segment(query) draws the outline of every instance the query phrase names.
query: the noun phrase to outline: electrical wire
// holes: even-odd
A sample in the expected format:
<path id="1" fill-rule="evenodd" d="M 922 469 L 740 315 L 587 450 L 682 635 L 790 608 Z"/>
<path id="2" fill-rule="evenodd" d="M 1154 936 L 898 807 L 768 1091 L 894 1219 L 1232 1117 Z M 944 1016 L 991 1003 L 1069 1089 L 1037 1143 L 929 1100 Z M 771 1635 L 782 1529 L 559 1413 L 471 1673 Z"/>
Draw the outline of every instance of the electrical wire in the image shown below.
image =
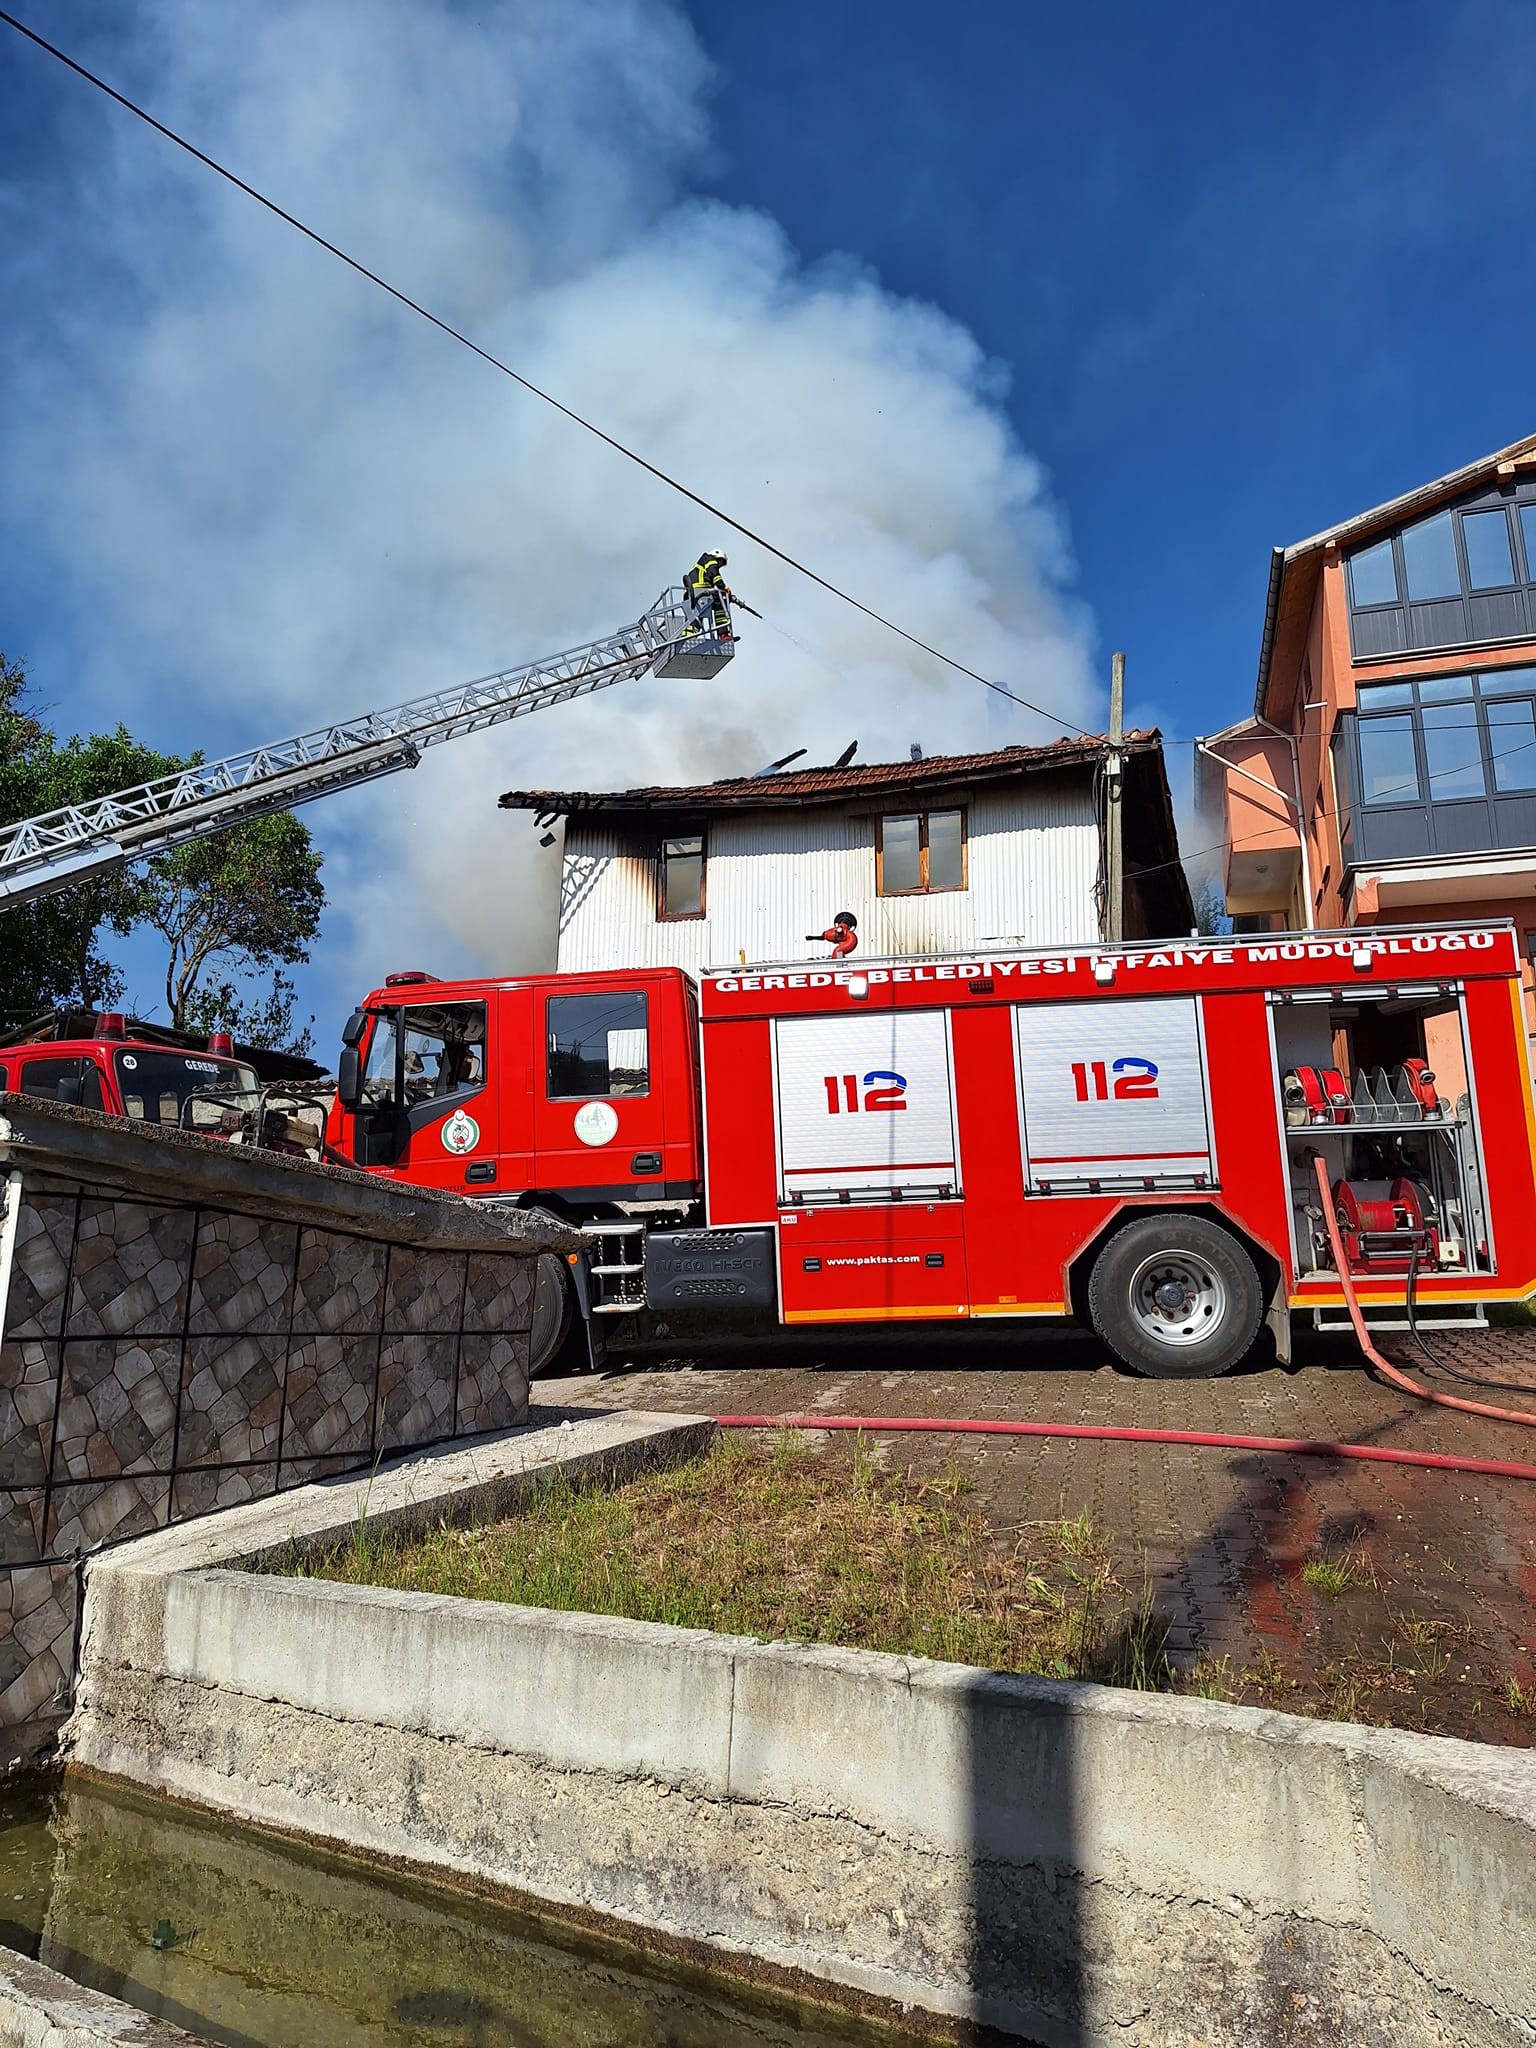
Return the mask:
<path id="1" fill-rule="evenodd" d="M 311 227 L 13 15 L 0 8 L 1 21 L 187 154 L 399 303 L 630 462 L 802 576 L 933 658 L 1025 709 L 1084 738 L 1098 737 L 1060 714 L 1032 702 L 922 639 L 825 577 L 598 426 Z"/>

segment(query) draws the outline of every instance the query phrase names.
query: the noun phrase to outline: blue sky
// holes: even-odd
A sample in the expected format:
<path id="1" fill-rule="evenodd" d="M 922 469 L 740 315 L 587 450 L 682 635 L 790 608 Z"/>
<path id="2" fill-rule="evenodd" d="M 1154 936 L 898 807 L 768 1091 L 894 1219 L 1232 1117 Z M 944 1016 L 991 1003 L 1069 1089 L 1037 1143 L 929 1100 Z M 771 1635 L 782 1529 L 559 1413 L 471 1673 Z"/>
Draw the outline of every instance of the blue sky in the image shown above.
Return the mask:
<path id="1" fill-rule="evenodd" d="M 1517 1 L 1224 7 L 842 4 L 690 7 L 695 37 L 662 0 L 565 0 L 471 9 L 447 0 L 286 0 L 241 21 L 188 0 L 115 8 L 68 0 L 32 11 L 39 24 L 387 271 L 915 626 L 1082 723 L 1099 723 L 1110 648 L 1128 651 L 1131 712 L 1182 738 L 1230 722 L 1250 704 L 1269 551 L 1536 427 L 1529 359 L 1536 10 Z M 610 626 L 697 535 L 696 515 L 646 499 L 435 340 L 398 324 L 140 129 L 8 36 L 0 45 L 0 646 L 25 656 L 64 726 L 123 717 L 159 745 L 221 749 L 527 656 Z M 975 685 L 917 675 L 749 559 L 737 576 L 794 638 L 758 640 L 729 715 L 702 699 L 531 721 L 525 737 L 307 813 L 326 850 L 335 908 L 306 991 L 326 1045 L 360 980 L 391 964 L 387 931 L 442 970 L 512 964 L 506 886 L 464 887 L 502 862 L 496 788 L 732 773 L 797 742 L 827 755 L 858 733 L 868 756 L 1033 736 L 977 709 Z M 449 795 L 472 843 L 468 862 L 433 853 Z M 515 149 L 477 147 L 521 85 Z M 390 868 L 403 819 L 412 874 Z"/>
<path id="2" fill-rule="evenodd" d="M 774 8 L 695 9 L 720 69 L 717 190 L 775 213 L 807 256 L 854 248 L 894 289 L 937 300 L 1010 372 L 1009 410 L 1068 508 L 1081 585 L 1105 644 L 1127 649 L 1133 690 L 1182 735 L 1223 725 L 1250 704 L 1270 551 L 1536 429 L 1531 347 L 1536 281 L 1527 259 L 1536 194 L 1536 151 L 1527 114 L 1536 80 L 1536 9 L 1524 5 L 1352 0 L 1350 5 L 985 5 L 969 8 L 782 0 Z"/>

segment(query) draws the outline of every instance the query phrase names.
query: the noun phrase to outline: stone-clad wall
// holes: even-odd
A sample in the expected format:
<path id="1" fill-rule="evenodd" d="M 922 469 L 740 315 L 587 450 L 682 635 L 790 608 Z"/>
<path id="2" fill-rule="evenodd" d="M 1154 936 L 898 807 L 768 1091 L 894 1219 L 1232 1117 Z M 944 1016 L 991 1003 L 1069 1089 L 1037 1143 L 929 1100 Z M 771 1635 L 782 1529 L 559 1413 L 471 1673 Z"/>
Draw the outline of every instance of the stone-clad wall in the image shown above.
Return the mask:
<path id="1" fill-rule="evenodd" d="M 0 1757 L 29 1752 L 66 1710 L 74 1658 L 77 1558 L 104 1543 L 363 1465 L 397 1449 L 509 1427 L 526 1419 L 528 1341 L 537 1251 L 576 1240 L 536 1219 L 511 1219 L 455 1197 L 381 1185 L 370 1177 L 123 1126 L 87 1113 L 0 1095 L 0 1160 L 7 1172 L 0 1272 L 4 1306 L 0 1367 Z"/>

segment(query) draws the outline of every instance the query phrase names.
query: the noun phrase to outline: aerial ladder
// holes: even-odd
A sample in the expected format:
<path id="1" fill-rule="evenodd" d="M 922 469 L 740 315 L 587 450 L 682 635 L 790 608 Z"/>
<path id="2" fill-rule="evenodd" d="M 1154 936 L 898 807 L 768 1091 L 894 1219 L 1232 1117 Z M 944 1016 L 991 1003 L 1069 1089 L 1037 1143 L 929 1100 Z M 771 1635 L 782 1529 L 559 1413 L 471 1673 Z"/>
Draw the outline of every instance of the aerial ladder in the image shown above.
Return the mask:
<path id="1" fill-rule="evenodd" d="M 417 766 L 425 749 L 650 673 L 662 678 L 706 678 L 716 675 L 735 654 L 734 637 L 693 631 L 694 615 L 680 587 L 666 590 L 639 619 L 614 634 L 519 668 L 493 673 L 452 689 L 177 771 L 134 787 L 0 828 L 0 910 L 43 898 L 81 881 L 254 818 Z"/>

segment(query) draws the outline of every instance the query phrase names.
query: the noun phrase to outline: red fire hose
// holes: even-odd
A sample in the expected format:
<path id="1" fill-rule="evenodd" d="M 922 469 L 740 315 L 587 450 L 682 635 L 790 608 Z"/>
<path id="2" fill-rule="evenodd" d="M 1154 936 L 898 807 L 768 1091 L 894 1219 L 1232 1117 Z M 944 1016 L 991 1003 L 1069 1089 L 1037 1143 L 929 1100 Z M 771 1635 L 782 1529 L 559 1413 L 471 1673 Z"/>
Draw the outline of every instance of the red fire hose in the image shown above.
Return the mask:
<path id="1" fill-rule="evenodd" d="M 1154 1443 L 1383 1463 L 1480 1476 L 1536 1481 L 1536 1465 L 1367 1445 L 1206 1432 L 1063 1423 L 803 1414 L 799 1415 L 723 1415 L 713 1418 L 720 1428 L 795 1427 L 813 1429 L 962 1434 Z M 1536 1413 L 1501 1408 L 1440 1393 L 1420 1385 L 1387 1362 L 1373 1344 L 1359 1307 L 1340 1237 L 1326 1165 L 1319 1156 L 1316 1167 L 1328 1235 L 1358 1341 L 1368 1362 L 1394 1386 L 1429 1403 L 1501 1421 L 1536 1427 Z"/>
<path id="2" fill-rule="evenodd" d="M 985 1420 L 800 1414 L 776 1415 L 720 1415 L 712 1418 L 720 1428 L 793 1428 L 879 1432 L 914 1432 L 1102 1440 L 1218 1448 L 1394 1464 L 1483 1476 L 1536 1481 L 1536 1465 L 1327 1441 L 1099 1425 Z"/>
<path id="3" fill-rule="evenodd" d="M 1536 1427 L 1536 1413 L 1473 1402 L 1426 1388 L 1389 1364 L 1372 1343 L 1357 1301 L 1340 1236 L 1326 1163 L 1320 1155 L 1314 1161 L 1321 1197 L 1325 1226 L 1358 1341 L 1366 1358 L 1383 1377 L 1400 1389 L 1433 1404 L 1505 1422 Z"/>

